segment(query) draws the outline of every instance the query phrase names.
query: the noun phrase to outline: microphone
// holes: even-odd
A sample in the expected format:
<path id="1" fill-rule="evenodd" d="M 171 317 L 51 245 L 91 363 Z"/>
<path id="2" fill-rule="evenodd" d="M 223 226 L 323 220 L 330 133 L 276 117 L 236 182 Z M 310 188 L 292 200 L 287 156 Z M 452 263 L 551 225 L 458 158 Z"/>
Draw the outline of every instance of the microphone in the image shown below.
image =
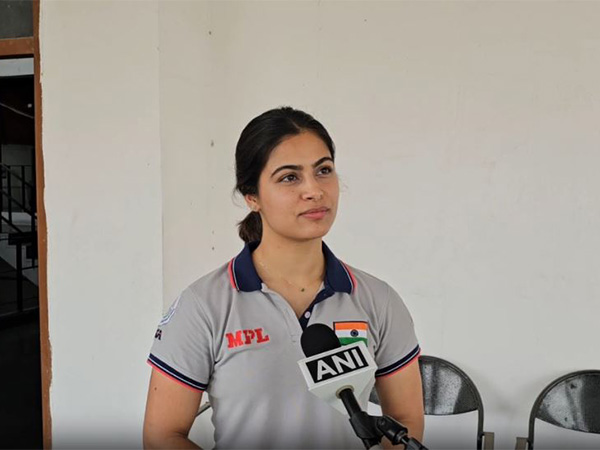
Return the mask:
<path id="1" fill-rule="evenodd" d="M 322 399 L 342 413 L 347 413 L 350 417 L 350 423 L 358 437 L 362 440 L 366 449 L 379 448 L 382 437 L 386 437 L 395 445 L 402 443 L 410 450 L 427 450 L 421 443 L 407 435 L 408 429 L 389 416 L 373 417 L 362 410 L 356 398 L 355 393 L 360 397 L 374 376 L 377 366 L 363 341 L 342 346 L 334 331 L 325 324 L 313 324 L 306 328 L 301 337 L 301 346 L 307 358 L 297 361 L 311 393 Z"/>
<path id="2" fill-rule="evenodd" d="M 325 324 L 314 324 L 307 327 L 301 336 L 301 345 L 306 358 L 298 362 L 310 392 L 325 401 L 344 415 L 347 411 L 339 395 L 343 390 L 348 390 L 353 397 L 362 395 L 367 387 L 373 379 L 377 366 L 363 341 L 350 345 L 342 346 L 334 331 Z"/>

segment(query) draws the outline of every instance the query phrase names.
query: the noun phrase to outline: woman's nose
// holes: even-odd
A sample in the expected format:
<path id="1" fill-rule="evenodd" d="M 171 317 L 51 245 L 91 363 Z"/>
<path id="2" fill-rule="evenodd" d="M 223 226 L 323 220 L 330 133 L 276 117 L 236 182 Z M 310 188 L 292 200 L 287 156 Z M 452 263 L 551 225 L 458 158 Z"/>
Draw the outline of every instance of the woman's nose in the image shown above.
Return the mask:
<path id="1" fill-rule="evenodd" d="M 308 177 L 305 184 L 305 188 L 303 194 L 303 198 L 310 200 L 310 199 L 319 200 L 324 196 L 323 191 L 317 180 L 312 177 Z"/>

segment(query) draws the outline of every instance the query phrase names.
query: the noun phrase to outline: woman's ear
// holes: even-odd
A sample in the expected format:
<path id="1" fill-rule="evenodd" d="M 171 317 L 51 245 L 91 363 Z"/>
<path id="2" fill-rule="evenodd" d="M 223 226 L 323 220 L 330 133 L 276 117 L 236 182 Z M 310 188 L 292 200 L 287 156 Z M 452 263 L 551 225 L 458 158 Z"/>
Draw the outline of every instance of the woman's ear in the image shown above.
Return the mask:
<path id="1" fill-rule="evenodd" d="M 251 194 L 247 194 L 244 196 L 245 202 L 246 200 L 247 205 L 252 211 L 257 212 L 259 211 L 259 207 L 256 196 Z"/>

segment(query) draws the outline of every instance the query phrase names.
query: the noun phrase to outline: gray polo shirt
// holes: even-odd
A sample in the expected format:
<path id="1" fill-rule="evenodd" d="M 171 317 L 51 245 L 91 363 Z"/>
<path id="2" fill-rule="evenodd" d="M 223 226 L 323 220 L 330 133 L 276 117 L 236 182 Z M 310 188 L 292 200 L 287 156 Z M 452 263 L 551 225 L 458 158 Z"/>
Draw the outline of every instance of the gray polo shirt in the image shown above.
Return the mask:
<path id="1" fill-rule="evenodd" d="M 389 375 L 417 360 L 420 351 L 411 317 L 400 296 L 384 281 L 339 261 L 323 241 L 322 247 L 326 262 L 326 276 L 316 297 L 299 320 L 287 301 L 261 281 L 253 265 L 251 253 L 260 242 L 251 242 L 231 261 L 194 282 L 181 293 L 159 324 L 148 361 L 153 368 L 190 389 L 207 392 L 213 407 L 212 419 L 215 429 L 216 448 L 363 448 L 346 417 L 308 391 L 297 362 L 305 357 L 300 346 L 300 336 L 307 326 L 314 323 L 323 323 L 333 328 L 343 344 L 362 338 L 378 365 L 376 377 Z M 365 410 L 374 381 L 358 400 Z"/>

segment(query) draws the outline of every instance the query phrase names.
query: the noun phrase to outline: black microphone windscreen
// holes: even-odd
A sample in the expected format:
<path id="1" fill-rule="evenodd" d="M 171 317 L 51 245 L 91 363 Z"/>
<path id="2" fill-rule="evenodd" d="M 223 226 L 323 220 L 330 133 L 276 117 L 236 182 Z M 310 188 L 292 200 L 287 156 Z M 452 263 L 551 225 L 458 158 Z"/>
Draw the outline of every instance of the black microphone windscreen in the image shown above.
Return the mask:
<path id="1" fill-rule="evenodd" d="M 333 330 L 328 326 L 324 324 L 314 324 L 307 327 L 301 335 L 301 344 L 303 352 L 307 358 L 312 356 L 318 354 L 341 347 L 341 343 Z"/>

